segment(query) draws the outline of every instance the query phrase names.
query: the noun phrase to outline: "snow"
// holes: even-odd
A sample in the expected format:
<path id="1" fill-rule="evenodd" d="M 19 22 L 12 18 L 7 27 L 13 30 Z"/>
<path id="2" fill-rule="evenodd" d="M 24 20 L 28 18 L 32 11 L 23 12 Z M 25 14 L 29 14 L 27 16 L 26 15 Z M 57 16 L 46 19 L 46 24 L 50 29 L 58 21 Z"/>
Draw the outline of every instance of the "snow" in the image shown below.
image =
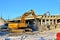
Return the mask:
<path id="1" fill-rule="evenodd" d="M 32 34 L 24 34 L 16 36 L 9 36 L 9 34 L 3 35 L 5 36 L 0 37 L 0 40 L 6 40 L 4 39 L 9 38 L 11 40 L 55 40 L 56 39 L 56 35 L 59 31 L 60 33 L 60 29 L 53 29 L 55 30 L 51 30 L 42 32 L 35 32 Z"/>

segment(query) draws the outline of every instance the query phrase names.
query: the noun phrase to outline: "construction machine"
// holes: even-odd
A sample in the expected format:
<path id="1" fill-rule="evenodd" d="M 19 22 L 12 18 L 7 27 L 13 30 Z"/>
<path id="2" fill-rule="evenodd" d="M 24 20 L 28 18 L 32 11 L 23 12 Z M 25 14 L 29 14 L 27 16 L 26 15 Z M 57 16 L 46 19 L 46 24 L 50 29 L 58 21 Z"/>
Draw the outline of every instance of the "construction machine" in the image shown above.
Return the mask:
<path id="1" fill-rule="evenodd" d="M 10 31 L 10 32 L 15 33 L 22 33 L 27 31 L 28 32 L 32 32 L 32 29 L 27 26 L 25 18 L 31 14 L 32 14 L 32 15 L 34 18 L 36 22 L 36 16 L 33 10 L 30 10 L 30 11 L 23 14 L 21 18 L 20 22 L 16 23 L 15 21 L 13 22 L 8 22 L 8 27 Z"/>

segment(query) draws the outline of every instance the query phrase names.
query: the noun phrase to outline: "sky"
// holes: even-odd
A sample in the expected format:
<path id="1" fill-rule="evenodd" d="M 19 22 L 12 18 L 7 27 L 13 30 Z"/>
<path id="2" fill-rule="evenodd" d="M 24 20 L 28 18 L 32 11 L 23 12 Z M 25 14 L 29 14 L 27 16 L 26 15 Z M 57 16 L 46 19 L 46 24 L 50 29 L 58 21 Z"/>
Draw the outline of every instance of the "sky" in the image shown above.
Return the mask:
<path id="1" fill-rule="evenodd" d="M 0 0 L 0 18 L 2 16 L 3 19 L 9 19 L 7 18 L 11 19 L 21 16 L 26 12 L 32 9 L 33 9 L 36 15 L 42 15 L 46 12 L 49 11 L 50 13 L 50 15 L 59 15 L 60 13 L 60 0 Z"/>

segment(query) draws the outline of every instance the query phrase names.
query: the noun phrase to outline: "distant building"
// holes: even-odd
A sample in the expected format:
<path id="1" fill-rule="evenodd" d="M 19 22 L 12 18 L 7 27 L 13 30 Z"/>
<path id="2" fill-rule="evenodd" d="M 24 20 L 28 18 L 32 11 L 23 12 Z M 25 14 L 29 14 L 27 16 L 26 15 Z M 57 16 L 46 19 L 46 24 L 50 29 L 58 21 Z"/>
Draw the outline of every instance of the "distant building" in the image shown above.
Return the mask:
<path id="1" fill-rule="evenodd" d="M 54 15 L 50 16 L 38 15 L 37 18 L 40 23 L 40 25 L 47 24 L 51 25 L 56 24 L 60 24 L 60 15 Z M 32 16 L 28 16 L 30 17 L 26 17 L 25 20 L 30 20 L 35 18 Z M 21 17 L 18 17 L 16 18 L 9 21 L 17 20 L 21 20 Z"/>

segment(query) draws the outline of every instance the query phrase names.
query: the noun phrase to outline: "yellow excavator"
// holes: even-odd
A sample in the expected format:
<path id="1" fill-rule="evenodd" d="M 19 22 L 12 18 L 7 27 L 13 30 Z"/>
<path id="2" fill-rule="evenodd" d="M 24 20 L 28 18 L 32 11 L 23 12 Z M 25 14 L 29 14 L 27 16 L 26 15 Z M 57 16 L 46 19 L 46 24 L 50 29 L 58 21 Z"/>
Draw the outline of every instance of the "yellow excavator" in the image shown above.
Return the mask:
<path id="1" fill-rule="evenodd" d="M 17 22 L 8 22 L 8 27 L 10 30 L 10 32 L 15 33 L 22 33 L 28 31 L 28 32 L 32 32 L 32 29 L 31 28 L 27 28 L 29 27 L 27 26 L 25 18 L 31 14 L 32 14 L 32 15 L 34 18 L 36 22 L 36 16 L 33 10 L 30 10 L 30 11 L 23 14 L 21 18 L 20 22 L 16 23 Z"/>

